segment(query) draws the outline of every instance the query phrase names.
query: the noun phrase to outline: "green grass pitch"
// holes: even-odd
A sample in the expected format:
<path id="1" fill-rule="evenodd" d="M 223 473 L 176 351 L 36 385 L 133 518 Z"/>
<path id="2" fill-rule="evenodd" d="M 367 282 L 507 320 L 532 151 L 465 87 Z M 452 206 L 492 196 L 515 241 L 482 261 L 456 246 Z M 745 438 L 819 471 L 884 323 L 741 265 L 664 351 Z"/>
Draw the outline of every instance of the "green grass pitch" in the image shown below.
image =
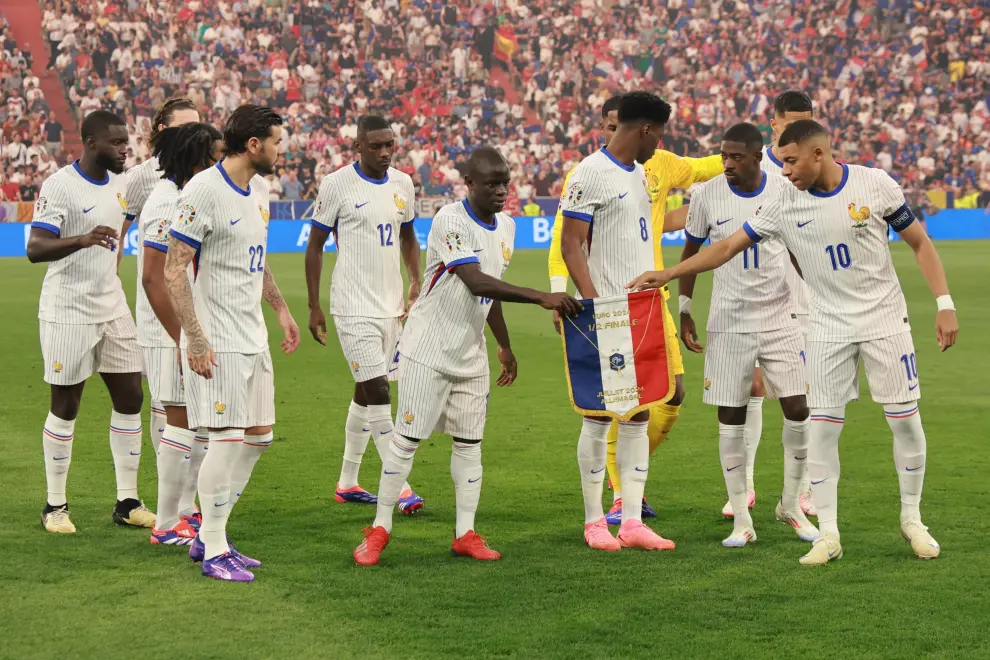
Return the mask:
<path id="1" fill-rule="evenodd" d="M 88 384 L 77 428 L 68 493 L 78 534 L 61 538 L 44 533 L 38 520 L 45 493 L 40 434 L 50 398 L 42 377 L 36 308 L 44 268 L 21 260 L 0 260 L 0 337 L 0 621 L 0 658 L 388 658 L 724 658 L 986 658 L 988 613 L 987 430 L 990 362 L 987 243 L 940 243 L 962 326 L 959 346 L 940 356 L 934 338 L 934 302 L 906 246 L 894 245 L 895 260 L 911 311 L 924 396 L 922 408 L 929 444 L 924 516 L 944 550 L 940 560 L 918 561 L 898 534 L 898 494 L 889 432 L 880 409 L 866 397 L 847 409 L 840 502 L 845 557 L 835 565 L 805 569 L 796 562 L 806 546 L 772 516 L 781 478 L 780 409 L 768 401 L 756 475 L 758 544 L 740 551 L 725 550 L 719 543 L 730 528 L 718 513 L 726 498 L 718 464 L 715 410 L 700 403 L 702 357 L 687 355 L 687 400 L 670 440 L 654 455 L 647 494 L 660 516 L 654 527 L 679 544 L 675 553 L 596 553 L 583 546 L 581 497 L 574 450 L 580 422 L 567 401 L 560 348 L 548 313 L 531 306 L 508 305 L 506 314 L 521 372 L 514 387 L 492 392 L 484 451 L 486 477 L 477 528 L 504 557 L 487 565 L 450 557 L 448 550 L 454 522 L 449 439 L 437 435 L 419 451 L 411 481 L 428 503 L 422 516 L 397 520 L 392 542 L 378 568 L 357 568 L 350 554 L 375 513 L 371 506 L 335 504 L 331 495 L 341 462 L 344 417 L 353 386 L 335 339 L 323 349 L 308 336 L 302 255 L 273 255 L 270 262 L 305 336 L 297 355 L 275 354 L 278 420 L 274 446 L 262 460 L 229 526 L 240 549 L 266 562 L 253 585 L 222 584 L 202 579 L 180 549 L 148 545 L 148 533 L 111 524 L 114 484 L 106 430 L 111 404 L 98 378 Z M 546 285 L 545 252 L 518 252 L 507 279 L 540 288 Z M 142 496 L 152 509 L 156 499 L 154 458 L 146 439 L 140 481 Z M 375 491 L 380 462 L 369 444 L 361 484 Z M 135 259 L 127 258 L 120 271 L 132 303 Z M 711 277 L 700 277 L 696 308 L 706 310 Z"/>

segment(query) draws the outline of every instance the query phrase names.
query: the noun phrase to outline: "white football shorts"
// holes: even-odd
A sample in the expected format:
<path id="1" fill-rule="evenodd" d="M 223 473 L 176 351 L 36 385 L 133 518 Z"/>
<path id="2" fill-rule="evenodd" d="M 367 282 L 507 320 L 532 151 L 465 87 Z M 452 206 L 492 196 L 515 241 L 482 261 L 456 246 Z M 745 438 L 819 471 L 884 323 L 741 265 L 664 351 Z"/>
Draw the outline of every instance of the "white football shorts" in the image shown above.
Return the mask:
<path id="1" fill-rule="evenodd" d="M 202 427 L 221 429 L 244 429 L 259 426 L 269 426 L 275 423 L 274 382 L 273 366 L 270 353 L 267 348 L 263 352 L 252 354 L 228 353 L 217 353 L 215 357 L 219 365 L 213 367 L 212 379 L 207 380 L 189 369 L 187 352 L 183 349 L 183 368 L 185 375 L 187 414 L 191 428 Z"/>
<path id="2" fill-rule="evenodd" d="M 393 360 L 402 329 L 402 325 L 398 317 L 386 318 L 376 318 L 352 316 L 335 316 L 334 321 L 341 347 L 355 382 L 363 382 L 379 377 L 388 376 L 390 381 L 397 379 L 394 370 L 390 373 L 389 366 Z"/>
<path id="3" fill-rule="evenodd" d="M 143 365 L 141 350 L 137 342 L 137 333 L 133 318 L 129 313 L 105 323 L 81 325 L 39 321 L 41 345 L 44 364 L 44 381 L 53 385 L 69 386 L 83 382 L 95 373 L 141 373 Z"/>
<path id="4" fill-rule="evenodd" d="M 184 388 L 183 371 L 179 362 L 179 350 L 174 347 L 143 347 L 145 369 L 151 398 L 165 406 L 185 407 L 186 398 Z"/>
<path id="5" fill-rule="evenodd" d="M 707 404 L 726 407 L 742 407 L 747 405 L 751 396 L 754 363 L 758 360 L 758 366 L 762 369 L 767 398 L 778 398 L 803 395 L 807 392 L 807 380 L 804 362 L 804 348 L 802 331 L 797 327 L 788 327 L 766 332 L 747 333 L 709 332 L 707 338 L 703 400 Z"/>
<path id="6" fill-rule="evenodd" d="M 465 440 L 483 440 L 490 386 L 490 375 L 464 378 L 447 375 L 412 360 L 403 355 L 399 363 L 398 372 L 399 391 L 395 425 L 395 433 L 412 439 L 426 440 L 436 431 Z"/>
<path id="7" fill-rule="evenodd" d="M 809 383 L 809 408 L 830 408 L 839 407 L 859 398 L 859 363 L 862 358 L 872 399 L 879 404 L 905 403 L 920 399 L 921 395 L 913 338 L 910 332 L 903 332 L 891 336 L 859 343 L 808 342 L 807 359 Z"/>

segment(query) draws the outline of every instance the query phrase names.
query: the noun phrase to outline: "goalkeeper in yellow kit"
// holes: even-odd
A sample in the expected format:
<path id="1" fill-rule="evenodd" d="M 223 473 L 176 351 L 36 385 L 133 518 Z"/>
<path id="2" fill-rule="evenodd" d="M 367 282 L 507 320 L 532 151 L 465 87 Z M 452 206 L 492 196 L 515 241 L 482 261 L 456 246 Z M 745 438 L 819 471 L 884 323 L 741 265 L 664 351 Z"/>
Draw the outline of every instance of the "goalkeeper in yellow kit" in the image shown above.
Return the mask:
<path id="1" fill-rule="evenodd" d="M 687 208 L 673 211 L 665 216 L 667 194 L 673 188 L 687 189 L 695 183 L 705 182 L 723 172 L 721 156 L 717 155 L 697 159 L 680 157 L 668 151 L 658 150 L 644 166 L 652 202 L 652 227 L 656 242 L 654 246 L 654 257 L 657 270 L 663 270 L 661 239 L 662 233 L 684 229 Z M 667 338 L 666 344 L 676 381 L 676 393 L 666 404 L 651 405 L 648 431 L 651 455 L 666 438 L 677 419 L 684 396 L 683 378 L 684 368 L 674 321 L 665 303 L 664 309 Z M 549 259 L 551 292 L 562 292 L 566 291 L 569 274 L 561 253 L 561 237 L 563 219 L 559 207 L 553 228 Z M 618 436 L 618 425 L 613 421 L 608 436 L 607 469 L 614 493 L 614 502 L 606 517 L 608 525 L 620 525 L 622 510 L 621 484 L 616 459 L 616 447 Z M 607 145 L 618 125 L 618 108 L 619 96 L 608 98 L 602 108 L 600 124 Z M 642 517 L 656 517 L 656 513 L 643 498 Z M 565 176 L 561 197 L 565 196 L 572 170 Z M 559 332 L 560 318 L 554 313 L 554 323 Z M 666 286 L 663 290 L 664 301 L 670 298 Z"/>

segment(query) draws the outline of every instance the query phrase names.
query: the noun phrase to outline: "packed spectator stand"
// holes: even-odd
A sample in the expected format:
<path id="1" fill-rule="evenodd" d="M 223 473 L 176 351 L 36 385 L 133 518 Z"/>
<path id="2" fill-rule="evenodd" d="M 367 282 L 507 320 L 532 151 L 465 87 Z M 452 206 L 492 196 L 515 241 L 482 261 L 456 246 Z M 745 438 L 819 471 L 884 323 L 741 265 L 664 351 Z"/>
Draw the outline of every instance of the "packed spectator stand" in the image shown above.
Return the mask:
<path id="1" fill-rule="evenodd" d="M 500 145 L 514 169 L 514 203 L 521 208 L 530 197 L 554 197 L 567 170 L 598 143 L 598 108 L 608 96 L 627 89 L 655 89 L 675 106 L 665 145 L 677 154 L 698 156 L 716 152 L 720 130 L 739 120 L 752 120 L 768 133 L 773 95 L 791 86 L 810 92 L 819 118 L 830 126 L 841 159 L 885 168 L 910 191 L 923 192 L 938 206 L 977 206 L 990 194 L 990 15 L 986 2 L 881 0 L 814 3 L 804 0 L 691 1 L 505 0 L 497 5 L 454 1 L 346 0 L 206 0 L 58 2 L 44 3 L 43 28 L 49 52 L 41 52 L 63 81 L 77 119 L 102 107 L 125 115 L 132 130 L 131 165 L 147 157 L 146 139 L 155 107 L 170 95 L 190 95 L 216 123 L 241 102 L 269 103 L 288 118 L 286 152 L 281 171 L 269 179 L 272 199 L 313 199 L 322 176 L 352 160 L 357 118 L 368 112 L 389 116 L 398 140 L 395 165 L 413 176 L 422 197 L 462 196 L 465 155 L 483 142 Z M 9 179 L 14 154 L 45 143 L 38 121 L 27 127 L 19 148 L 7 127 L 20 105 L 42 117 L 44 103 L 18 63 L 28 55 L 4 38 L 4 172 Z"/>

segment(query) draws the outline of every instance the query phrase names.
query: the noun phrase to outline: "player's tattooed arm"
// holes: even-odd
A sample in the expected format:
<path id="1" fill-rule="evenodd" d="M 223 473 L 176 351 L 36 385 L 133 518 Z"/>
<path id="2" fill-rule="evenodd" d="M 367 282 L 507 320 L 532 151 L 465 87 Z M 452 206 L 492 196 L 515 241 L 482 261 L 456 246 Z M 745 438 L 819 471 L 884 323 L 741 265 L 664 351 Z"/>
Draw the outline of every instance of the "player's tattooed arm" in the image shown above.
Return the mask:
<path id="1" fill-rule="evenodd" d="M 399 232 L 399 244 L 409 283 L 405 314 L 403 318 L 408 315 L 409 310 L 418 298 L 421 290 L 421 252 L 419 243 L 412 221 L 401 225 Z"/>
<path id="2" fill-rule="evenodd" d="M 703 352 L 703 347 L 698 342 L 696 325 L 690 310 L 690 300 L 693 296 L 697 275 L 691 274 L 682 276 L 678 282 L 679 301 L 683 301 L 687 298 L 687 302 L 681 302 L 680 316 L 680 334 L 685 347 L 692 352 L 699 353 Z M 702 244 L 692 240 L 687 240 L 682 251 L 681 262 L 690 259 L 700 251 Z"/>
<path id="3" fill-rule="evenodd" d="M 740 229 L 727 238 L 714 244 L 709 248 L 669 269 L 661 271 L 649 271 L 638 277 L 628 284 L 627 288 L 634 290 L 640 290 L 660 288 L 673 280 L 684 276 L 713 270 L 725 263 L 740 252 L 754 244 L 753 240 L 744 229 Z"/>
<path id="4" fill-rule="evenodd" d="M 951 305 L 947 280 L 943 266 L 935 246 L 920 223 L 913 222 L 898 234 L 912 249 L 920 269 L 936 299 L 945 297 Z M 946 308 L 938 310 L 936 318 L 936 338 L 943 352 L 955 344 L 959 330 L 955 309 Z"/>
<path id="5" fill-rule="evenodd" d="M 165 260 L 164 271 L 165 285 L 183 331 L 185 332 L 189 367 L 196 373 L 207 379 L 212 379 L 212 367 L 218 365 L 211 346 L 196 315 L 191 287 L 188 275 L 188 267 L 195 257 L 196 248 L 170 236 L 169 249 Z"/>
<path id="6" fill-rule="evenodd" d="M 598 294 L 591 280 L 586 255 L 584 251 L 584 244 L 587 239 L 588 229 L 588 223 L 581 220 L 565 216 L 561 237 L 561 248 L 562 256 L 571 278 L 575 284 L 579 295 L 585 298 L 597 298 Z"/>
<path id="7" fill-rule="evenodd" d="M 62 237 L 51 231 L 38 227 L 31 228 L 27 246 L 27 254 L 29 261 L 33 263 L 57 261 L 85 248 L 97 246 L 112 250 L 116 249 L 118 233 L 113 228 L 105 226 L 97 226 L 87 234 L 66 237 Z"/>
<path id="8" fill-rule="evenodd" d="M 326 345 L 327 337 L 326 319 L 320 304 L 320 283 L 322 272 L 324 247 L 330 232 L 318 224 L 312 224 L 305 254 L 305 272 L 307 287 L 308 304 L 310 312 L 309 317 L 309 328 L 314 339 L 322 345 Z"/>
<path id="9" fill-rule="evenodd" d="M 499 387 L 509 386 L 515 381 L 518 369 L 516 359 L 510 346 L 510 339 L 502 308 L 501 300 L 494 300 L 487 318 L 487 323 L 498 344 L 498 358 L 502 367 L 501 373 L 496 383 Z"/>
<path id="10" fill-rule="evenodd" d="M 473 296 L 509 302 L 538 304 L 545 309 L 552 310 L 556 309 L 562 316 L 575 316 L 583 307 L 580 302 L 565 293 L 548 293 L 529 288 L 516 286 L 486 274 L 481 269 L 478 263 L 466 263 L 456 267 L 454 272 L 468 288 Z"/>
<path id="11" fill-rule="evenodd" d="M 282 295 L 274 279 L 270 266 L 266 263 L 264 268 L 263 279 L 262 297 L 278 314 L 278 321 L 284 333 L 284 338 L 280 345 L 286 354 L 293 353 L 298 347 L 300 340 L 299 328 L 294 320 Z"/>

